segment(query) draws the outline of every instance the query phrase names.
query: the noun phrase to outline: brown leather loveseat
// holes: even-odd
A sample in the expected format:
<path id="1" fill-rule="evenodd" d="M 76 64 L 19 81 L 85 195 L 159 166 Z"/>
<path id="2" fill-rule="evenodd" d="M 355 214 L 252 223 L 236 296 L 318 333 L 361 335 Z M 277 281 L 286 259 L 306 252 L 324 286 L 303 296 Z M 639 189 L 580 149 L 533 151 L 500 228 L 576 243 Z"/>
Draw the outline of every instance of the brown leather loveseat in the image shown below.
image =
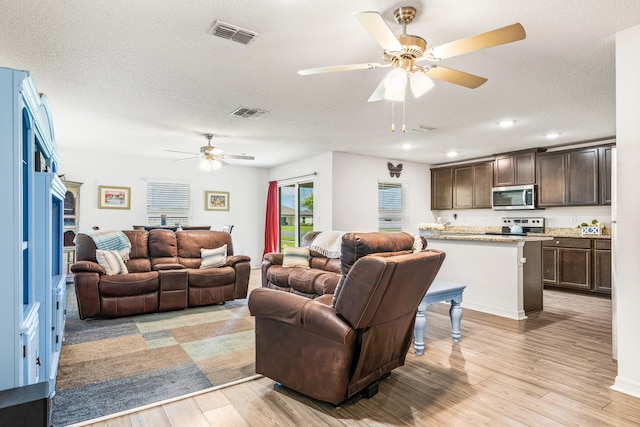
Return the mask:
<path id="1" fill-rule="evenodd" d="M 96 261 L 96 245 L 91 237 L 80 233 L 76 238 L 76 262 L 72 265 L 79 315 L 81 319 L 93 317 L 116 317 L 214 304 L 241 298 L 246 298 L 250 271 L 250 258 L 243 255 L 234 255 L 230 233 L 218 231 L 174 231 L 163 229 L 148 230 L 123 230 L 131 244 L 129 259 L 126 263 L 127 274 L 106 275 L 106 270 Z M 227 244 L 226 261 L 223 266 L 201 269 L 201 249 L 215 249 Z"/>
<path id="2" fill-rule="evenodd" d="M 309 269 L 283 266 L 284 255 L 280 253 L 268 253 L 263 257 L 262 266 L 262 286 L 312 298 L 316 298 L 326 294 L 333 294 L 342 275 L 347 273 L 350 268 L 358 258 L 373 253 L 392 255 L 407 254 L 413 251 L 415 239 L 411 234 L 403 232 L 394 233 L 382 232 L 372 232 L 368 233 L 345 233 L 342 238 L 340 258 L 329 258 L 311 249 L 309 260 Z M 300 247 L 311 247 L 314 241 L 321 232 L 313 231 L 304 235 Z M 422 245 L 426 248 L 426 240 L 422 239 Z"/>

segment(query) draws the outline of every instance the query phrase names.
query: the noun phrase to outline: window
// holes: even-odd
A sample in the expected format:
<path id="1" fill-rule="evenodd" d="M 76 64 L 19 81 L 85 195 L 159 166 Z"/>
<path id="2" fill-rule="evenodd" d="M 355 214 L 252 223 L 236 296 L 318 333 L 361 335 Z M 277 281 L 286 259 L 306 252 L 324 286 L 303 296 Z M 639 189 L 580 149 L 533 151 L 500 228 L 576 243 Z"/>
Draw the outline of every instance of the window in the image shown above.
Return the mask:
<path id="1" fill-rule="evenodd" d="M 284 247 L 293 246 L 298 246 L 306 233 L 313 230 L 313 220 L 314 194 L 313 181 L 279 185 L 279 212 L 280 252 Z"/>
<path id="2" fill-rule="evenodd" d="M 162 215 L 166 215 L 166 225 L 189 225 L 191 222 L 191 184 L 187 183 L 166 182 L 158 181 L 147 181 L 147 225 L 161 225 L 161 221 Z"/>
<path id="3" fill-rule="evenodd" d="M 390 183 L 378 182 L 378 231 L 402 231 L 405 225 L 405 218 L 407 209 L 405 191 L 401 183 Z"/>

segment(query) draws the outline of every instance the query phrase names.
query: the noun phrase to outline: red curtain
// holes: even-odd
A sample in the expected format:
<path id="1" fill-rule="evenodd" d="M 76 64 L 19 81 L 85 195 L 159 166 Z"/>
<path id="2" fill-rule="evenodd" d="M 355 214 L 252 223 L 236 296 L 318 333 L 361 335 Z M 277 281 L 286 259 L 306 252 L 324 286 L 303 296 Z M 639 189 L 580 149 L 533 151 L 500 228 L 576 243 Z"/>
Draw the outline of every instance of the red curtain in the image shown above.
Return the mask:
<path id="1" fill-rule="evenodd" d="M 278 193 L 277 181 L 270 181 L 268 191 L 266 209 L 265 232 L 264 250 L 263 255 L 270 252 L 278 252 L 279 235 L 278 218 Z"/>

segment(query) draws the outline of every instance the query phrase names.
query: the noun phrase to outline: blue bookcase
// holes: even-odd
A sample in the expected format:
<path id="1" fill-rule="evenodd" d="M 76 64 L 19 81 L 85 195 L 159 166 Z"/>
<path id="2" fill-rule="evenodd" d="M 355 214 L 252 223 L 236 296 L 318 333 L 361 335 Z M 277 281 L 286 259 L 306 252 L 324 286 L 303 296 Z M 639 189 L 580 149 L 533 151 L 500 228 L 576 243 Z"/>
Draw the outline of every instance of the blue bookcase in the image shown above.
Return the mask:
<path id="1" fill-rule="evenodd" d="M 0 182 L 2 198 L 0 202 L 0 221 L 4 226 L 3 237 L 0 241 L 0 364 L 0 391 L 14 389 L 44 382 L 49 397 L 53 397 L 64 327 L 66 288 L 63 261 L 63 210 L 65 187 L 56 175 L 58 164 L 57 149 L 47 97 L 39 93 L 29 73 L 25 71 L 0 68 Z"/>

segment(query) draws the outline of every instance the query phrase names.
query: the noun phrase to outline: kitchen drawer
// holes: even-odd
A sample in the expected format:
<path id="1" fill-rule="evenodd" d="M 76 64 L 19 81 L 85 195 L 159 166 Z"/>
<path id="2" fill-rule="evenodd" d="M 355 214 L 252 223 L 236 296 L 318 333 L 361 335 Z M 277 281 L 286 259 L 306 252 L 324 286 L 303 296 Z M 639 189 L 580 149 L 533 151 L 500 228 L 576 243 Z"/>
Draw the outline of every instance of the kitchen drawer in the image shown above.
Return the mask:
<path id="1" fill-rule="evenodd" d="M 591 249 L 592 245 L 592 239 L 588 238 L 554 238 L 553 240 L 543 241 L 543 247 L 557 247 L 570 248 Z"/>
<path id="2" fill-rule="evenodd" d="M 611 240 L 605 239 L 594 239 L 595 249 L 600 250 L 611 250 Z"/>

